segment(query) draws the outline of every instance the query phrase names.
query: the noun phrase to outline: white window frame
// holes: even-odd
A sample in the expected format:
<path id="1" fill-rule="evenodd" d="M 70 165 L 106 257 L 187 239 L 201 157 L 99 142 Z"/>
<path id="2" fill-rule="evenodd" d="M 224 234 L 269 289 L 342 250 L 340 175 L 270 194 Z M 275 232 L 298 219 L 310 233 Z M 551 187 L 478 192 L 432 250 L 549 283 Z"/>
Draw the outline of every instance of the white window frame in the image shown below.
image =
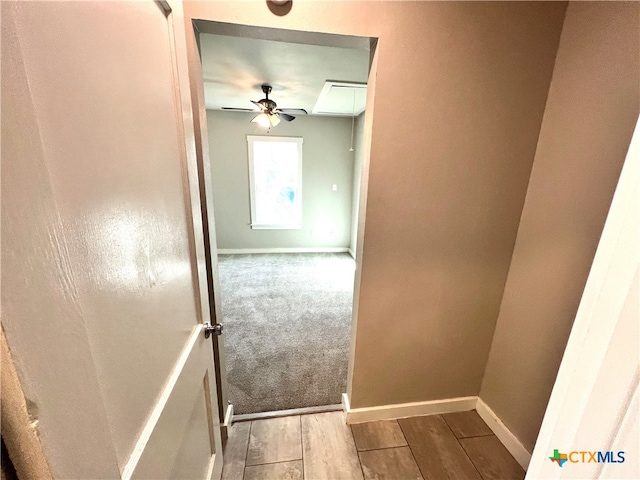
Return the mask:
<path id="1" fill-rule="evenodd" d="M 302 150 L 303 138 L 296 137 L 247 135 L 249 174 L 249 179 L 251 226 L 252 229 L 267 229 L 298 230 L 302 228 Z M 259 224 L 255 222 L 256 216 L 256 202 L 253 143 L 254 141 L 267 142 L 284 142 L 297 144 L 298 161 L 297 197 L 300 203 L 299 218 L 299 222 L 292 224 Z"/>

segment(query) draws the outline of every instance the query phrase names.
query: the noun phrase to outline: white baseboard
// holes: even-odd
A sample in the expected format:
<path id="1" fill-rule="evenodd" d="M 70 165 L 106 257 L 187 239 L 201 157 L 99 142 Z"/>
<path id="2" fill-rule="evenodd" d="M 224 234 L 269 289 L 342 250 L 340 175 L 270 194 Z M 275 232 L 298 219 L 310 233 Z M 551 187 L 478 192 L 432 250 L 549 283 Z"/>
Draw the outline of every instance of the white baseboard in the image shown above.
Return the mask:
<path id="1" fill-rule="evenodd" d="M 231 427 L 233 419 L 233 404 L 228 404 L 225 414 L 224 418 L 220 425 L 220 432 L 222 436 L 223 442 L 227 440 L 229 436 L 229 430 Z"/>
<path id="2" fill-rule="evenodd" d="M 343 392 L 343 408 L 346 414 L 348 424 L 382 420 L 388 420 L 416 416 L 439 414 L 472 410 L 476 407 L 477 397 L 473 396 L 430 401 L 405 403 L 363 408 L 351 408 L 347 394 Z"/>
<path id="3" fill-rule="evenodd" d="M 343 411 L 345 412 L 345 416 L 350 410 L 350 404 L 349 399 L 347 393 L 343 393 L 342 396 L 342 405 Z M 349 422 L 347 418 L 347 423 L 349 423 Z"/>
<path id="4" fill-rule="evenodd" d="M 228 427 L 232 426 L 234 414 L 234 409 L 233 404 L 228 404 L 227 409 L 225 413 L 225 416 L 223 426 Z"/>
<path id="5" fill-rule="evenodd" d="M 504 424 L 482 399 L 478 398 L 476 408 L 479 415 L 491 429 L 497 437 L 526 472 L 531 458 L 531 454 L 520 442 L 517 438 Z"/>
<path id="6" fill-rule="evenodd" d="M 350 424 L 382 420 L 389 420 L 408 417 L 439 414 L 466 411 L 476 409 L 478 413 L 505 447 L 522 467 L 526 471 L 531 458 L 531 454 L 488 406 L 478 396 L 462 397 L 431 401 L 406 403 L 363 408 L 351 408 L 347 393 L 343 393 L 342 398 L 343 409 L 346 414 L 346 422 Z"/>
<path id="7" fill-rule="evenodd" d="M 263 248 L 229 249 L 218 249 L 217 254 L 257 254 L 280 253 L 346 253 L 350 250 L 346 247 L 296 247 L 294 248 Z"/>

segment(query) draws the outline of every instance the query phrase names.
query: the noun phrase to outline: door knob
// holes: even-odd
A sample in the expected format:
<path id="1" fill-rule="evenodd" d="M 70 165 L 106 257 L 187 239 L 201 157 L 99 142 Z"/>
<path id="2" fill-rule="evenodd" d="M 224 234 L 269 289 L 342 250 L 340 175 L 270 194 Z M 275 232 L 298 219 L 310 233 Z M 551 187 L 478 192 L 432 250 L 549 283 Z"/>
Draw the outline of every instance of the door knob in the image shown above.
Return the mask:
<path id="1" fill-rule="evenodd" d="M 223 325 L 218 323 L 212 325 L 209 323 L 205 323 L 204 326 L 204 332 L 205 338 L 209 338 L 212 334 L 213 335 L 217 336 L 222 334 L 223 332 Z"/>

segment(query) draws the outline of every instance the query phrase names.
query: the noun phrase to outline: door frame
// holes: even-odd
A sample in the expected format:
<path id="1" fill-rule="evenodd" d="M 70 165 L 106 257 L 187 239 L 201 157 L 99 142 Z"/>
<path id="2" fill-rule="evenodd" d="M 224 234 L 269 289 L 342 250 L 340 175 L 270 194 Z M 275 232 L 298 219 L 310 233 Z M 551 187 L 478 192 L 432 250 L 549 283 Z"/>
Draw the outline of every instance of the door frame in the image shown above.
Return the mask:
<path id="1" fill-rule="evenodd" d="M 207 117 L 204 96 L 204 83 L 200 52 L 199 37 L 200 33 L 235 34 L 242 37 L 286 40 L 322 46 L 337 46 L 355 48 L 367 47 L 370 55 L 361 157 L 360 188 L 358 200 L 355 252 L 355 270 L 351 322 L 350 344 L 348 358 L 347 391 L 343 395 L 351 396 L 361 276 L 369 174 L 370 155 L 378 54 L 378 38 L 352 34 L 344 34 L 264 27 L 234 23 L 222 23 L 215 19 L 192 17 L 185 12 L 185 24 L 193 116 L 196 135 L 196 145 L 202 216 L 207 259 L 206 263 L 211 314 L 212 320 L 222 318 L 217 255 L 211 255 L 211 251 L 217 251 L 212 190 L 210 153 L 208 138 Z M 219 413 L 222 437 L 225 443 L 233 418 L 233 407 L 228 398 L 225 351 L 224 340 L 216 337 L 214 345 Z"/>
<path id="2" fill-rule="evenodd" d="M 194 126 L 196 157 L 200 211 L 193 211 L 193 217 L 197 216 L 201 226 L 204 248 L 203 260 L 206 279 L 209 315 L 213 324 L 222 318 L 217 256 L 212 256 L 211 251 L 217 251 L 215 227 L 207 124 L 199 40 L 199 30 L 196 22 L 184 14 L 186 46 L 186 57 L 188 68 L 192 114 Z M 218 415 L 223 446 L 226 442 L 233 415 L 233 406 L 228 402 L 225 346 L 223 336 L 213 336 L 213 350 L 216 378 L 216 385 L 218 404 Z"/>

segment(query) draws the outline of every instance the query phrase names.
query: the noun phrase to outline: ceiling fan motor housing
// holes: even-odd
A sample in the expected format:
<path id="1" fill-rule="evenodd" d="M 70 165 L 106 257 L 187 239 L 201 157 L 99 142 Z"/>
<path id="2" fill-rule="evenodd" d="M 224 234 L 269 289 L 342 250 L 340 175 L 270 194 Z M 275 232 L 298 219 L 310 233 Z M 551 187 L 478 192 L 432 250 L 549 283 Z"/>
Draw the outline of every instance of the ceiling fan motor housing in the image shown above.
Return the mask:
<path id="1" fill-rule="evenodd" d="M 268 110 L 271 111 L 275 109 L 276 107 L 276 103 L 273 101 L 267 98 L 257 101 L 261 104 Z"/>
<path id="2" fill-rule="evenodd" d="M 258 103 L 262 104 L 266 109 L 270 111 L 275 109 L 277 105 L 276 104 L 276 103 L 268 98 L 269 93 L 271 93 L 272 89 L 273 88 L 269 85 L 262 85 L 261 88 L 264 94 L 265 94 L 265 98 L 260 100 L 259 101 Z"/>

